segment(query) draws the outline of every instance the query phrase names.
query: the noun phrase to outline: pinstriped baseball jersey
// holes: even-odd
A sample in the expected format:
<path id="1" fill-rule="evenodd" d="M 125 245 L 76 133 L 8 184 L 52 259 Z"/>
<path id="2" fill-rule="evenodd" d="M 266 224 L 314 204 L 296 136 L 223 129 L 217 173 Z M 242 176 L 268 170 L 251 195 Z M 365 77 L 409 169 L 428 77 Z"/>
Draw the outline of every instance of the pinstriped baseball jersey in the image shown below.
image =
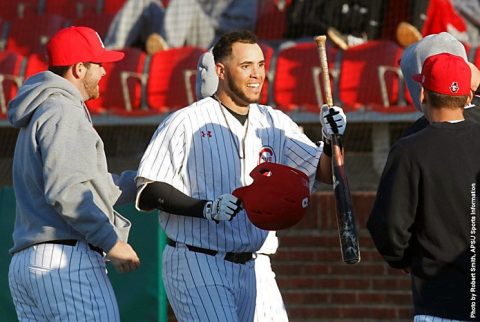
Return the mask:
<path id="1" fill-rule="evenodd" d="M 249 175 L 250 171 L 261 162 L 267 161 L 281 163 L 302 170 L 310 177 L 312 187 L 322 147 L 317 146 L 301 132 L 297 125 L 286 114 L 267 106 L 251 104 L 248 119 L 243 125 L 216 100 L 208 97 L 174 113 L 158 127 L 141 161 L 138 173 L 137 183 L 141 184 L 144 180 L 165 182 L 193 198 L 213 200 L 223 194 L 232 192 L 235 188 L 250 184 L 252 180 Z M 218 223 L 200 218 L 172 215 L 164 212 L 160 214 L 161 224 L 168 237 L 178 242 L 224 252 L 254 252 L 259 249 L 266 237 L 267 232 L 254 226 L 242 210 L 233 220 Z"/>

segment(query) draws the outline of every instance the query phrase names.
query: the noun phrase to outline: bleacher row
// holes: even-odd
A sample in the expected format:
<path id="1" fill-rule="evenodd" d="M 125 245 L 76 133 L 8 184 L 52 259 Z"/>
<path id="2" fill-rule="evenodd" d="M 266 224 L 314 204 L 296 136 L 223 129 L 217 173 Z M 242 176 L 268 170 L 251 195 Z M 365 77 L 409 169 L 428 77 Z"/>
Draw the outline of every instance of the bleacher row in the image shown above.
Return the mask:
<path id="1" fill-rule="evenodd" d="M 0 5 L 0 83 L 0 119 L 6 118 L 7 104 L 24 80 L 33 74 L 47 68 L 44 45 L 50 36 L 62 27 L 70 24 L 91 26 L 104 36 L 113 15 L 121 6 L 124 0 L 79 0 L 73 1 L 51 0 L 27 0 L 23 1 L 3 1 Z M 163 115 L 189 104 L 195 100 L 195 77 L 198 58 L 207 49 L 195 47 L 184 47 L 162 51 L 150 56 L 138 49 L 125 47 L 126 59 L 116 63 L 104 64 L 107 74 L 100 82 L 101 98 L 86 103 L 94 115 L 138 116 Z M 414 109 L 399 68 L 399 61 L 403 49 L 394 42 L 387 40 L 372 40 L 344 51 L 337 49 L 327 42 L 327 54 L 335 103 L 344 107 L 345 111 L 353 115 L 374 115 L 374 118 L 392 119 L 396 116 L 414 114 Z M 267 78 L 262 92 L 261 103 L 271 105 L 293 115 L 302 116 L 304 121 L 317 120 L 318 108 L 324 100 L 318 52 L 314 41 L 309 39 L 302 41 L 276 41 L 274 45 L 262 36 L 266 32 L 260 32 L 261 45 L 266 57 Z M 272 14 L 272 7 L 261 3 L 267 14 Z M 480 61 L 476 49 L 472 49 L 471 58 Z M 98 26 L 104 24 L 103 29 Z"/>

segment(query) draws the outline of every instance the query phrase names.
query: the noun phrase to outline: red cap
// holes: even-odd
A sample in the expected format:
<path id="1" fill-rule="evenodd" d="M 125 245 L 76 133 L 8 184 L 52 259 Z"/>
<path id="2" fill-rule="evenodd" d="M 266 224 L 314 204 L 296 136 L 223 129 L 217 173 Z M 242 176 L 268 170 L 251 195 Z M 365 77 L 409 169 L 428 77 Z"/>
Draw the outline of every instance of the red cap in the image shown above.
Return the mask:
<path id="1" fill-rule="evenodd" d="M 100 37 L 96 31 L 87 27 L 80 27 L 73 26 L 62 29 L 52 36 L 47 45 L 49 66 L 69 66 L 77 63 L 84 62 L 102 63 L 119 61 L 124 57 L 124 53 L 117 51 L 106 50 Z"/>
<path id="2" fill-rule="evenodd" d="M 232 194 L 240 199 L 250 221 L 256 226 L 265 230 L 279 230 L 288 228 L 296 224 L 303 218 L 306 213 L 310 198 L 309 181 L 308 177 L 302 171 L 280 164 L 266 162 L 260 164 L 251 171 L 250 176 L 255 180 L 251 185 L 235 189 Z"/>
<path id="3" fill-rule="evenodd" d="M 423 65 L 421 74 L 412 75 L 413 80 L 419 82 L 424 88 L 437 93 L 452 96 L 467 96 L 470 94 L 471 86 L 471 70 L 466 62 L 462 57 L 446 53 L 439 54 L 433 55 L 426 59 Z"/>

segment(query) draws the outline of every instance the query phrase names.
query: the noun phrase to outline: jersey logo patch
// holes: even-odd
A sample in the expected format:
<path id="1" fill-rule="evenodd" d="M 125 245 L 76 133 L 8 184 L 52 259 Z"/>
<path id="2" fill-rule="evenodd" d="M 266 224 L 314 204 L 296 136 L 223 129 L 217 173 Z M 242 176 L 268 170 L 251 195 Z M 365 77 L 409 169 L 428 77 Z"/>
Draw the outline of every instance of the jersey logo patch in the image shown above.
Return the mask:
<path id="1" fill-rule="evenodd" d="M 264 146 L 260 149 L 259 153 L 259 157 L 258 164 L 265 162 L 276 162 L 275 154 L 273 148 L 269 146 Z"/>
<path id="2" fill-rule="evenodd" d="M 200 131 L 202 139 L 203 138 L 207 137 L 210 138 L 213 136 L 212 131 L 209 130 L 205 131 L 201 130 L 203 131 Z"/>

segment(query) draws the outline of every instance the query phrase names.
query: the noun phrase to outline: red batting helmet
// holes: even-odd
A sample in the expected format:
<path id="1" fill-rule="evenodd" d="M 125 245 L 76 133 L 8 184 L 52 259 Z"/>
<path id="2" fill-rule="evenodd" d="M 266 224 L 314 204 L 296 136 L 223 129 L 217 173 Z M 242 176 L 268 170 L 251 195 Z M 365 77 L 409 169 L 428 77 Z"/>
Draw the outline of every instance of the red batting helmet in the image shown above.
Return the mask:
<path id="1" fill-rule="evenodd" d="M 256 226 L 262 229 L 269 230 L 279 230 L 288 228 L 299 222 L 305 214 L 309 203 L 310 192 L 309 185 L 309 179 L 302 171 L 283 165 L 275 163 L 266 162 L 260 164 L 251 171 L 250 176 L 255 180 L 252 184 L 248 186 L 238 188 L 233 191 L 233 195 L 239 198 L 251 222 Z"/>

